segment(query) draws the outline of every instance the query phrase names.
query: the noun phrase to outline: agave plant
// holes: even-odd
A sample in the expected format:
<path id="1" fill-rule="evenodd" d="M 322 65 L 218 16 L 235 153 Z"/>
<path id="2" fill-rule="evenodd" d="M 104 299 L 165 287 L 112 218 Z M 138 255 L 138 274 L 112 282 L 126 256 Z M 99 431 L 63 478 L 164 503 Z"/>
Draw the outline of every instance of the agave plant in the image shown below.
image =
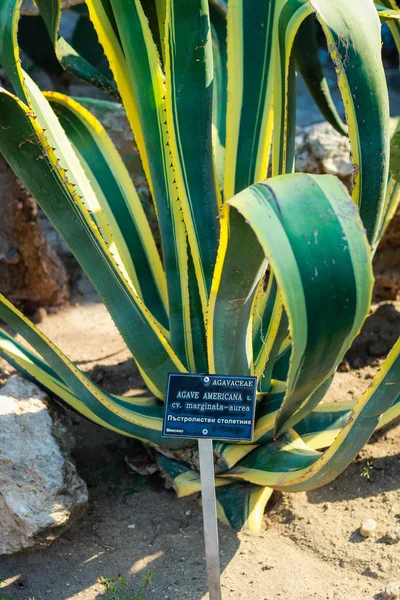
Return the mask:
<path id="1" fill-rule="evenodd" d="M 86 0 L 91 17 L 115 80 L 80 57 L 58 34 L 61 11 L 59 0 L 36 0 L 62 65 L 122 101 L 136 140 L 156 210 L 161 245 L 160 249 L 125 165 L 103 127 L 83 103 L 56 92 L 42 93 L 20 66 L 17 38 L 20 1 L 3 0 L 0 9 L 0 62 L 6 70 L 16 94 L 0 90 L 0 151 L 49 217 L 89 277 L 123 337 L 152 396 L 148 398 L 119 397 L 103 391 L 84 374 L 47 337 L 1 295 L 0 316 L 35 352 L 1 329 L 0 354 L 38 384 L 88 418 L 123 435 L 137 438 L 161 451 L 159 462 L 181 496 L 200 490 L 199 473 L 179 457 L 194 441 L 161 437 L 163 401 L 169 371 L 253 375 L 258 376 L 258 397 L 254 441 L 250 444 L 214 443 L 219 517 L 236 527 L 259 528 L 265 504 L 274 489 L 290 491 L 310 490 L 333 480 L 343 471 L 375 430 L 400 414 L 400 342 L 396 344 L 367 391 L 357 402 L 321 403 L 338 366 L 369 312 L 373 279 L 370 259 L 398 203 L 398 160 L 394 151 L 389 176 L 390 140 L 389 102 L 381 56 L 380 19 L 388 20 L 398 42 L 398 11 L 393 1 L 378 7 L 370 0 L 264 0 L 168 0 Z M 296 70 L 301 73 L 325 117 L 351 141 L 354 172 L 352 198 L 337 178 L 293 173 L 294 155 Z M 333 105 L 318 57 L 315 14 L 326 37 L 345 106 L 347 125 L 342 122 Z"/>

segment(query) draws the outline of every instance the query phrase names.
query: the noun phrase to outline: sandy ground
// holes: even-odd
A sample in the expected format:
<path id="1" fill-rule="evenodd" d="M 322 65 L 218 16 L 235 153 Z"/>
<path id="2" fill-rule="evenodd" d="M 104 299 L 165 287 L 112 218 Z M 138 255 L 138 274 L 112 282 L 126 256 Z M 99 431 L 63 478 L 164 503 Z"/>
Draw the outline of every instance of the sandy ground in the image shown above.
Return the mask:
<path id="1" fill-rule="evenodd" d="M 90 506 L 87 516 L 48 549 L 0 558 L 0 592 L 16 600 L 93 600 L 102 598 L 102 590 L 95 577 L 113 577 L 122 572 L 133 592 L 140 586 L 144 572 L 153 571 L 152 583 L 146 595 L 147 599 L 204 600 L 208 599 L 203 547 L 201 510 L 196 496 L 178 500 L 172 492 L 165 490 L 159 476 L 144 477 L 129 473 L 124 456 L 134 455 L 138 445 L 68 412 L 76 442 L 74 456 L 80 473 L 90 487 Z M 354 463 L 330 486 L 310 493 L 274 494 L 267 509 L 264 530 L 259 534 L 237 533 L 220 524 L 223 600 L 378 599 L 387 582 L 400 582 L 400 544 L 389 545 L 382 540 L 387 527 L 400 523 L 400 423 L 374 436 Z M 87 282 L 81 278 L 73 305 L 45 318 L 40 327 L 101 385 L 119 394 L 144 389 L 119 335 L 102 305 L 98 303 Z M 400 302 L 376 306 L 357 344 L 341 368 L 329 393 L 330 399 L 357 398 L 367 386 L 388 348 L 400 332 Z M 359 525 L 369 517 L 378 522 L 377 535 L 366 540 L 358 534 Z M 11 368 L 0 362 L 0 377 L 7 378 Z M 368 479 L 362 475 L 369 460 L 373 465 Z"/>

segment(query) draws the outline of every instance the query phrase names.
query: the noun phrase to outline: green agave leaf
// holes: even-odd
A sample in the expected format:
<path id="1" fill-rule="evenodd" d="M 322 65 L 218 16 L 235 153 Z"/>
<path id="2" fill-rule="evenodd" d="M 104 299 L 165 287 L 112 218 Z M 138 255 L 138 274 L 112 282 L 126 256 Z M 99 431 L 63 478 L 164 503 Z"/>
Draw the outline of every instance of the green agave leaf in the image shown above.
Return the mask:
<path id="1" fill-rule="evenodd" d="M 103 125 L 118 151 L 128 171 L 136 189 L 137 189 L 151 227 L 156 243 L 160 248 L 160 236 L 157 217 L 153 201 L 149 192 L 145 174 L 137 147 L 129 126 L 124 107 L 121 103 L 89 97 L 71 97 L 86 109 Z"/>
<path id="2" fill-rule="evenodd" d="M 315 20 L 315 15 L 309 15 L 300 26 L 294 42 L 293 49 L 296 65 L 307 86 L 310 94 L 323 116 L 337 131 L 343 135 L 347 135 L 347 129 L 341 119 L 333 102 L 328 84 L 324 75 L 319 53 L 316 37 Z"/>
<path id="3" fill-rule="evenodd" d="M 304 21 L 312 12 L 312 5 L 306 0 L 276 0 L 276 13 L 274 47 L 275 64 L 274 73 L 274 109 L 272 155 L 272 174 L 277 175 L 287 172 L 291 172 L 294 150 L 294 131 L 293 120 L 295 116 L 293 106 L 295 91 L 295 80 L 293 63 L 295 58 L 292 54 L 293 46 L 297 32 Z"/>
<path id="4" fill-rule="evenodd" d="M 195 366 L 195 372 L 200 373 L 208 373 L 207 349 L 207 345 L 205 325 L 203 317 L 202 305 L 193 262 L 189 249 L 188 266 L 189 295 L 190 301 L 190 310 L 191 328 L 193 343 L 193 347 Z"/>
<path id="5" fill-rule="evenodd" d="M 295 171 L 295 147 L 296 125 L 296 72 L 294 58 L 295 57 L 291 56 L 288 73 L 288 90 L 286 107 L 287 117 L 287 122 L 286 139 L 286 156 L 285 173 L 291 173 Z"/>
<path id="6" fill-rule="evenodd" d="M 165 34 L 166 12 L 166 4 L 167 0 L 154 0 L 156 6 L 157 16 L 161 42 L 165 41 Z M 161 43 L 162 48 L 162 52 L 165 53 L 165 47 L 163 43 Z M 164 60 L 166 55 L 163 54 Z"/>
<path id="7" fill-rule="evenodd" d="M 395 177 L 390 176 L 388 182 L 387 192 L 385 202 L 384 210 L 379 230 L 377 236 L 377 241 L 380 241 L 392 219 L 395 215 L 399 206 L 400 200 L 400 184 L 393 178 Z"/>
<path id="8" fill-rule="evenodd" d="M 390 157 L 388 183 L 386 191 L 386 195 L 379 227 L 376 236 L 376 249 L 394 215 L 395 215 L 399 205 L 400 199 L 400 121 L 399 116 L 391 119 L 391 126 L 392 134 L 390 146 Z"/>
<path id="9" fill-rule="evenodd" d="M 269 271 L 268 274 L 269 278 L 267 287 L 258 291 L 254 300 L 252 310 L 253 332 L 253 351 L 254 373 L 259 379 L 259 391 L 268 392 L 271 384 L 272 374 L 272 370 L 278 357 L 282 343 L 286 336 L 288 331 L 288 323 L 286 315 L 283 308 L 282 297 L 278 289 L 278 285 L 273 272 Z M 261 281 L 261 289 L 264 286 L 264 281 Z"/>
<path id="10" fill-rule="evenodd" d="M 380 2 L 375 4 L 379 17 L 381 21 L 386 22 L 392 34 L 398 52 L 400 52 L 400 8 L 395 0 L 380 0 Z"/>
<path id="11" fill-rule="evenodd" d="M 52 41 L 54 45 L 57 40 L 61 17 L 61 11 L 62 9 L 61 0 L 36 0 L 35 3 L 45 23 Z"/>
<path id="12" fill-rule="evenodd" d="M 265 182 L 253 185 L 232 199 L 223 214 L 220 247 L 211 294 L 208 325 L 209 363 L 213 371 L 235 374 L 250 372 L 252 368 L 251 353 L 251 325 L 248 318 L 252 296 L 264 270 L 267 258 L 276 278 L 289 321 L 292 340 L 292 347 L 286 396 L 276 420 L 276 435 L 294 424 L 316 390 L 332 375 L 368 313 L 372 287 L 372 278 L 370 253 L 363 228 L 356 209 L 343 185 L 332 177 L 295 174 L 270 179 Z"/>
<path id="13" fill-rule="evenodd" d="M 313 11 L 307 0 L 275 0 L 266 3 L 240 0 L 234 3 L 228 3 L 228 102 L 227 106 L 224 198 L 227 200 L 253 183 L 266 177 L 270 161 L 271 145 L 273 145 L 273 156 L 272 173 L 276 174 L 292 170 L 294 157 L 295 111 L 295 74 L 291 52 L 295 34 L 302 21 Z"/>
<path id="14" fill-rule="evenodd" d="M 220 201 L 212 145 L 212 113 L 214 81 L 211 30 L 208 4 L 208 0 L 167 0 L 166 41 L 166 100 L 169 141 L 178 191 L 193 261 L 197 276 L 201 301 L 205 313 L 217 250 L 219 225 L 218 210 Z"/>
<path id="15" fill-rule="evenodd" d="M 259 357 L 259 361 L 255 363 L 255 374 L 259 377 L 258 390 L 263 393 L 269 392 L 272 384 L 273 376 L 273 371 L 283 342 L 286 338 L 288 334 L 289 325 L 286 313 L 282 303 L 282 298 L 280 294 L 275 305 L 273 314 L 266 333 L 265 343 L 262 352 Z"/>
<path id="16" fill-rule="evenodd" d="M 253 355 L 254 371 L 259 379 L 258 388 L 260 392 L 269 392 L 271 387 L 272 379 L 276 380 L 285 381 L 288 374 L 291 342 L 288 336 L 288 323 L 281 295 L 278 291 L 278 285 L 272 270 L 268 270 L 259 284 L 253 303 L 252 316 Z M 264 284 L 268 280 L 267 286 Z"/>
<path id="17" fill-rule="evenodd" d="M 286 389 L 279 393 L 282 383 L 273 381 L 271 392 L 267 393 L 257 413 L 257 420 L 255 429 L 254 442 L 259 443 L 269 442 L 273 440 L 275 424 L 285 398 Z M 332 382 L 333 377 L 330 377 L 320 385 L 309 397 L 303 408 L 296 413 L 296 421 L 301 423 L 317 406 L 324 397 Z"/>
<path id="18" fill-rule="evenodd" d="M 171 343 L 179 357 L 191 370 L 195 370 L 193 345 L 190 323 L 190 305 L 188 283 L 188 259 L 186 233 L 182 220 L 174 173 L 171 160 L 166 123 L 165 81 L 158 52 L 149 27 L 148 21 L 139 0 L 128 3 L 115 0 L 88 0 L 89 13 L 114 75 L 141 157 L 148 182 L 156 207 L 161 237 L 163 258 L 168 287 L 169 325 Z"/>
<path id="19" fill-rule="evenodd" d="M 217 509 L 218 518 L 224 523 L 232 527 L 237 530 L 243 529 L 256 532 L 261 530 L 264 515 L 265 507 L 271 497 L 273 492 L 272 488 L 258 486 L 242 482 L 234 482 L 233 484 L 217 487 L 216 493 Z"/>
<path id="20" fill-rule="evenodd" d="M 67 135 L 85 166 L 85 171 L 92 185 L 97 187 L 96 193 L 99 203 L 98 211 L 92 211 L 92 215 L 97 225 L 101 228 L 105 219 L 109 225 L 113 240 L 123 260 L 124 267 L 136 290 L 152 314 L 167 329 L 168 321 L 166 309 L 168 300 L 165 274 L 144 210 L 128 172 L 111 140 L 100 123 L 79 103 L 61 94 L 55 93 L 46 94 Z"/>
<path id="21" fill-rule="evenodd" d="M 49 145 L 41 129 L 27 107 L 10 94 L 3 91 L 0 95 L 0 150 L 16 174 L 39 203 L 53 224 L 65 240 L 96 288 L 139 366 L 146 375 L 146 381 L 154 393 L 163 398 L 166 382 L 166 374 L 170 371 L 185 370 L 144 305 L 125 280 L 116 263 L 90 217 L 88 212 Z M 147 343 L 143 344 L 145 338 Z"/>
<path id="22" fill-rule="evenodd" d="M 386 193 L 389 151 L 389 106 L 387 89 L 381 56 L 381 42 L 379 18 L 370 0 L 362 0 L 363 11 L 359 5 L 349 4 L 344 0 L 333 2 L 326 0 L 320 2 L 297 0 L 282 1 L 276 0 L 275 7 L 276 42 L 272 49 L 276 57 L 274 73 L 274 125 L 272 174 L 276 175 L 290 168 L 289 127 L 288 115 L 291 95 L 290 70 L 291 52 L 297 33 L 306 19 L 310 19 L 310 10 L 314 9 L 327 39 L 329 51 L 334 62 L 345 107 L 354 164 L 354 180 L 353 199 L 359 206 L 362 219 L 372 246 L 376 246 Z"/>
<path id="23" fill-rule="evenodd" d="M 252 320 L 253 324 L 253 328 L 252 332 L 253 338 L 253 350 L 254 360 L 256 361 L 265 341 L 265 336 L 268 325 L 270 321 L 278 294 L 278 286 L 275 278 L 270 269 L 267 269 L 259 285 L 254 299 Z"/>
<path id="24" fill-rule="evenodd" d="M 352 411 L 355 407 L 357 401 L 346 401 L 344 402 L 323 402 L 318 406 L 294 427 L 295 431 L 310 448 L 317 450 L 329 447 L 333 443 L 343 426 L 345 426 L 349 419 Z"/>
<path id="25" fill-rule="evenodd" d="M 324 448 L 330 445 L 342 426 L 346 423 L 355 404 L 354 402 L 340 403 L 324 403 L 320 406 L 315 406 L 321 401 L 331 383 L 331 377 L 312 394 L 308 409 L 315 405 L 313 412 L 307 414 L 295 427 L 295 431 L 314 449 Z M 261 444 L 267 444 L 274 441 L 274 430 L 276 418 L 285 396 L 286 386 L 283 382 L 273 381 L 270 391 L 266 394 L 260 395 L 259 403 L 256 414 L 256 423 L 253 444 L 237 444 L 217 442 L 214 447 L 214 451 L 226 468 L 220 468 L 221 473 L 230 469 Z"/>
<path id="26" fill-rule="evenodd" d="M 55 48 L 57 57 L 61 65 L 64 69 L 87 83 L 93 85 L 97 88 L 113 97 L 116 101 L 120 102 L 121 98 L 116 83 L 105 74 L 95 67 L 78 53 L 64 38 L 61 37 L 57 40 Z"/>
<path id="27" fill-rule="evenodd" d="M 400 9 L 397 2 L 394 0 L 380 0 L 379 2 L 375 2 L 375 7 L 377 11 L 379 17 L 381 21 L 385 21 L 390 29 L 398 51 L 400 51 L 400 25 L 399 20 L 400 16 Z"/>
<path id="28" fill-rule="evenodd" d="M 262 487 L 244 482 L 236 482 L 220 476 L 215 479 L 216 490 L 217 510 L 218 518 L 224 523 L 238 529 L 246 529 L 254 531 L 260 531 L 265 507 L 273 492 L 271 488 Z M 180 498 L 200 491 L 201 487 L 199 473 L 180 463 L 165 456 L 158 456 L 158 464 L 162 473 Z"/>
<path id="29" fill-rule="evenodd" d="M 273 441 L 273 434 L 276 417 L 279 409 L 285 396 L 286 386 L 284 382 L 273 381 L 270 390 L 267 394 L 260 394 L 258 398 L 258 404 L 256 412 L 256 421 L 253 444 L 245 443 L 214 442 L 214 453 L 219 459 L 220 472 L 223 473 L 230 469 L 262 443 Z"/>
<path id="30" fill-rule="evenodd" d="M 394 132 L 391 139 L 390 150 L 390 158 L 388 183 L 385 201 L 379 230 L 376 236 L 377 244 L 381 240 L 389 224 L 396 213 L 400 202 L 400 128 L 399 119 L 397 118 L 392 120 L 396 123 Z"/>
<path id="31" fill-rule="evenodd" d="M 49 392 L 56 395 L 84 416 L 101 425 L 124 435 L 136 438 L 156 446 L 170 445 L 170 441 L 162 437 L 162 407 L 154 403 L 140 402 L 127 398 L 113 396 L 104 392 L 88 378 L 41 332 L 7 301 L 4 297 L 0 294 L 0 318 L 5 321 L 43 356 L 44 362 L 17 343 L 0 328 L 0 355 L 25 373 L 34 381 Z M 173 439 L 172 444 L 176 447 L 184 447 L 191 442 Z"/>
<path id="32" fill-rule="evenodd" d="M 381 21 L 385 21 L 389 23 L 394 20 L 395 21 L 400 19 L 400 12 L 398 8 L 387 8 L 395 3 L 387 2 L 387 7 L 375 3 L 376 10 L 377 8 L 378 15 Z"/>
<path id="33" fill-rule="evenodd" d="M 354 174 L 353 200 L 359 205 L 361 218 L 367 231 L 368 240 L 375 248 L 385 200 L 388 171 L 389 154 L 390 122 L 388 93 L 381 55 L 381 29 L 377 12 L 372 2 L 363 0 L 359 3 L 350 3 L 345 0 L 338 0 L 334 2 L 330 0 L 310 0 L 316 11 L 318 19 L 327 38 L 328 48 L 336 68 L 339 86 L 343 97 L 351 145 Z"/>
<path id="34" fill-rule="evenodd" d="M 150 29 L 159 54 L 164 66 L 165 63 L 165 49 L 164 45 L 165 35 L 166 5 L 166 0 L 141 0 L 142 6 L 148 20 Z"/>
<path id="35" fill-rule="evenodd" d="M 22 100 L 26 100 L 25 92 L 23 88 L 23 81 L 19 55 L 19 50 L 17 44 L 17 32 L 18 28 L 19 12 L 22 0 L 4 0 L 0 5 L 0 63 L 5 70 L 10 81 L 16 93 Z"/>
<path id="36" fill-rule="evenodd" d="M 239 0 L 228 4 L 228 97 L 226 127 L 226 144 L 225 167 L 224 198 L 227 200 L 256 181 L 265 178 L 267 174 L 272 133 L 273 78 L 274 58 L 272 50 L 273 29 L 276 23 L 276 2 L 261 2 L 254 0 Z"/>
<path id="37" fill-rule="evenodd" d="M 227 89 L 228 84 L 227 61 L 227 15 L 221 8 L 210 2 L 210 16 L 212 33 L 213 49 L 214 81 L 213 106 L 213 143 L 217 175 L 221 193 L 223 192 L 225 163 L 226 131 Z"/>
<path id="38" fill-rule="evenodd" d="M 4 330 L 0 327 L 0 351 L 3 357 L 21 371 L 30 379 L 40 386 L 69 404 L 76 410 L 87 416 L 91 413 L 82 401 L 73 394 L 71 390 L 63 381 L 55 370 L 50 367 L 48 363 L 25 347 Z M 154 396 L 133 396 L 133 397 L 108 394 L 108 396 L 122 406 L 131 405 L 135 407 L 154 407 L 159 406 L 158 401 Z M 26 319 L 28 325 L 20 323 L 19 327 L 26 330 L 32 327 L 35 332 L 35 326 Z M 36 327 L 36 330 L 40 337 L 42 333 Z M 16 322 L 20 320 L 13 315 Z M 45 337 L 44 339 L 51 344 L 51 342 Z M 16 311 L 17 315 L 21 314 Z M 56 353 L 60 351 L 56 349 Z"/>
<path id="39" fill-rule="evenodd" d="M 157 457 L 157 461 L 161 472 L 167 479 L 169 486 L 173 487 L 178 497 L 183 497 L 195 493 L 200 492 L 201 488 L 200 476 L 199 472 L 191 469 L 183 463 L 163 455 Z M 225 479 L 221 477 L 215 480 L 216 487 L 232 483 L 229 479 Z"/>
<path id="40" fill-rule="evenodd" d="M 398 340 L 381 369 L 375 377 L 370 386 L 353 408 L 347 422 L 336 436 L 330 447 L 323 453 L 313 450 L 292 430 L 285 434 L 284 438 L 274 443 L 261 446 L 249 454 L 230 471 L 223 474 L 224 480 L 228 477 L 243 479 L 252 483 L 295 492 L 314 489 L 333 481 L 348 466 L 368 440 L 378 425 L 382 415 L 397 401 L 396 407 L 390 416 L 400 413 L 400 405 L 398 401 L 400 390 L 400 340 Z"/>
<path id="41" fill-rule="evenodd" d="M 291 353 L 292 350 L 290 338 L 286 337 L 281 346 L 278 353 L 277 357 L 273 366 L 272 374 L 272 378 L 277 380 L 286 381 L 289 370 Z"/>
<path id="42" fill-rule="evenodd" d="M 59 36 L 59 30 L 61 15 L 61 0 L 37 0 L 36 4 L 45 23 L 54 46 L 57 58 L 63 68 L 84 81 L 93 85 L 99 89 L 109 94 L 120 102 L 120 96 L 115 82 L 95 67 L 83 57 L 63 38 Z"/>
<path id="43" fill-rule="evenodd" d="M 250 349 L 251 339 L 251 317 L 254 297 L 257 291 L 257 286 L 265 270 L 266 260 L 261 247 L 254 238 L 254 233 L 249 227 L 243 226 L 241 217 L 234 211 L 230 213 L 225 204 L 221 217 L 221 238 L 210 298 L 207 328 L 209 372 L 226 374 L 247 375 L 252 374 L 252 358 Z"/>

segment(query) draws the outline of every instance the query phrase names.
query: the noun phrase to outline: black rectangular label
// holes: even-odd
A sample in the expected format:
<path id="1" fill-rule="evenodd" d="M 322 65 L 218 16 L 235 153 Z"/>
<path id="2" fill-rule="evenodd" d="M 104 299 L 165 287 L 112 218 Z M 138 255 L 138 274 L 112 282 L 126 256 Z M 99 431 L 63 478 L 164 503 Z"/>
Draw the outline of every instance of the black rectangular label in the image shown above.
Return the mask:
<path id="1" fill-rule="evenodd" d="M 163 436 L 191 438 L 209 438 L 218 440 L 249 441 L 253 440 L 257 382 L 257 377 L 170 373 L 169 374 L 163 424 Z"/>

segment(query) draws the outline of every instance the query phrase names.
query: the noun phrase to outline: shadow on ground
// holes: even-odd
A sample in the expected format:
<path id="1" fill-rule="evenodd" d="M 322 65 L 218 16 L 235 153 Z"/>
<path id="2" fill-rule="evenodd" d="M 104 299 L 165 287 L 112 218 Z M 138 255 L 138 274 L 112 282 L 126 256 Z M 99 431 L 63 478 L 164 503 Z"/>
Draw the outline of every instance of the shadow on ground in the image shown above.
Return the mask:
<path id="1" fill-rule="evenodd" d="M 318 504 L 339 503 L 349 500 L 365 498 L 371 498 L 391 491 L 398 490 L 399 486 L 400 468 L 400 455 L 399 453 L 374 459 L 368 458 L 359 459 L 354 462 L 347 468 L 345 472 L 329 485 L 307 493 L 308 502 L 312 504 Z"/>
<path id="2" fill-rule="evenodd" d="M 379 305 L 376 311 L 367 318 L 359 335 L 353 343 L 351 348 L 346 354 L 345 360 L 349 362 L 352 368 L 361 368 L 367 365 L 375 364 L 377 360 L 385 358 L 400 336 L 400 313 L 392 303 L 388 303 Z"/>

